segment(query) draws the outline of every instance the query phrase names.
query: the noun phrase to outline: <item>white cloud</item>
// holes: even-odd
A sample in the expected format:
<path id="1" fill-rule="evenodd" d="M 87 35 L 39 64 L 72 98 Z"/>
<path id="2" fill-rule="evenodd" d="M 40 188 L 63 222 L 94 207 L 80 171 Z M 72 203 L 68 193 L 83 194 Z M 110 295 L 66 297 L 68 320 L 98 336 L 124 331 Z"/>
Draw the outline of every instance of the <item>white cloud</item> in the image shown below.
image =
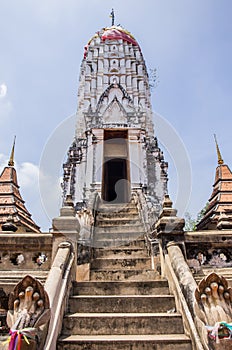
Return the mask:
<path id="1" fill-rule="evenodd" d="M 38 226 L 42 227 L 42 230 L 46 229 L 47 231 L 49 225 L 45 214 L 43 210 L 42 204 L 40 199 L 39 182 L 38 184 L 39 174 L 39 167 L 31 162 L 24 162 L 20 164 L 15 163 L 15 167 L 17 172 L 18 179 L 18 183 L 20 187 L 20 192 L 22 197 L 25 202 L 25 206 L 32 216 L 32 218 Z"/>
<path id="2" fill-rule="evenodd" d="M 9 116 L 12 110 L 12 105 L 10 101 L 6 99 L 7 100 L 3 99 L 0 99 L 0 122 L 2 122 L 6 120 Z"/>
<path id="3" fill-rule="evenodd" d="M 61 197 L 61 188 L 60 183 L 61 181 L 59 177 L 52 177 L 46 174 L 42 173 L 41 169 L 39 169 L 39 166 L 29 162 L 24 162 L 17 167 L 18 180 L 20 187 L 21 193 L 26 203 L 27 208 L 32 215 L 36 223 L 41 226 L 43 230 L 47 231 L 51 227 L 51 223 L 53 218 L 59 215 L 59 210 L 60 204 L 59 200 Z"/>
<path id="4" fill-rule="evenodd" d="M 28 162 L 25 162 L 17 166 L 18 170 L 18 179 L 21 187 L 25 188 L 23 189 L 34 190 L 38 191 L 38 186 L 39 170 L 38 166 L 32 163 Z"/>
<path id="5" fill-rule="evenodd" d="M 61 204 L 62 193 L 61 188 L 61 179 L 60 177 L 55 175 L 50 175 L 47 171 L 43 172 L 40 168 L 39 179 L 39 184 L 40 198 L 42 202 L 43 208 L 43 209 L 46 213 L 47 217 L 51 220 L 55 217 L 59 216 L 59 211 Z"/>
<path id="6" fill-rule="evenodd" d="M 9 116 L 12 110 L 12 104 L 8 98 L 7 93 L 7 86 L 5 83 L 1 83 L 3 84 L 0 84 L 0 123 L 4 122 Z"/>
<path id="7" fill-rule="evenodd" d="M 0 86 L 0 98 L 4 98 L 6 96 L 7 92 L 7 85 L 4 83 L 3 82 Z"/>
<path id="8" fill-rule="evenodd" d="M 8 157 L 5 155 L 1 153 L 0 154 L 0 174 L 1 174 L 5 166 L 7 165 L 9 157 Z"/>

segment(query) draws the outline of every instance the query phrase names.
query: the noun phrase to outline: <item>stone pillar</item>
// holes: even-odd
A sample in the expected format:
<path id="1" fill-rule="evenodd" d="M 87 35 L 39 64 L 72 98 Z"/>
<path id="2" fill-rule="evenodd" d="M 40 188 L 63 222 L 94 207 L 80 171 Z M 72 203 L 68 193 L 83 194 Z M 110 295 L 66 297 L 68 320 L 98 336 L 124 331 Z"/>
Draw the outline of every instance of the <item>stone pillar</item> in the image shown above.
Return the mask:
<path id="1" fill-rule="evenodd" d="M 86 189 L 89 190 L 91 185 L 93 181 L 93 150 L 92 139 L 92 135 L 89 131 L 87 134 L 87 146 L 86 163 L 86 170 L 85 174 L 86 178 Z"/>
<path id="2" fill-rule="evenodd" d="M 99 194 L 101 191 L 102 175 L 103 171 L 104 151 L 104 130 L 102 129 L 93 129 L 92 131 L 96 141 L 95 140 L 94 153 L 94 163 L 93 178 L 95 186 L 96 187 L 98 187 Z"/>
<path id="3" fill-rule="evenodd" d="M 172 208 L 172 202 L 169 197 L 169 195 L 165 195 L 165 196 L 163 204 L 163 209 L 155 226 L 155 228 L 157 235 L 161 242 L 162 248 L 166 254 L 167 250 L 167 243 L 172 242 L 176 242 L 183 246 L 184 240 L 184 233 L 183 229 L 185 224 L 185 220 L 182 218 L 178 218 L 177 215 L 177 210 Z"/>
<path id="4" fill-rule="evenodd" d="M 85 88 L 85 98 L 90 96 L 90 81 L 86 81 Z"/>
<path id="5" fill-rule="evenodd" d="M 147 162 L 146 145 L 146 134 L 144 130 L 141 130 L 140 135 L 141 152 L 140 153 L 140 165 L 142 170 L 143 168 L 143 171 L 141 171 L 141 182 L 143 186 L 147 187 L 148 183 L 148 171 Z"/>
<path id="6" fill-rule="evenodd" d="M 127 82 L 126 80 L 128 91 L 130 89 L 131 91 L 132 84 L 132 80 L 131 75 L 128 75 L 127 78 Z"/>
<path id="7" fill-rule="evenodd" d="M 137 129 L 129 129 L 128 132 L 128 138 L 129 154 L 130 174 L 131 186 L 135 187 L 139 187 L 140 185 L 141 179 L 140 172 L 142 171 L 140 161 L 141 145 L 139 141 L 139 132 L 141 132 Z"/>
<path id="8" fill-rule="evenodd" d="M 125 43 L 124 47 L 125 51 L 125 55 L 128 56 L 129 54 L 129 48 L 127 43 Z"/>
<path id="9" fill-rule="evenodd" d="M 71 196 L 72 195 L 67 195 L 64 205 L 60 210 L 60 216 L 53 219 L 52 223 L 54 239 L 53 250 L 53 259 L 56 254 L 59 244 L 64 241 L 68 241 L 72 243 L 73 249 L 77 259 L 77 242 L 79 238 L 80 226 L 79 222 L 76 216 L 76 214 Z"/>
<path id="10" fill-rule="evenodd" d="M 184 256 L 186 256 L 184 242 L 184 233 L 183 229 L 185 224 L 184 218 L 178 218 L 176 214 L 177 214 L 177 210 L 172 208 L 172 202 L 169 197 L 169 195 L 165 195 L 163 205 L 163 209 L 155 226 L 155 232 L 160 243 L 159 242 L 161 252 L 160 256 L 161 260 L 161 271 L 163 276 L 165 273 L 165 262 L 164 257 L 167 252 L 167 244 L 170 242 L 174 242 L 181 247 Z"/>
<path id="11" fill-rule="evenodd" d="M 83 152 L 82 159 L 80 163 L 76 165 L 76 174 L 75 193 L 75 198 L 73 198 L 75 204 L 78 202 L 82 202 L 84 198 L 83 197 L 84 193 L 83 192 L 84 187 L 85 189 L 86 183 L 86 178 L 85 174 L 86 170 L 86 156 L 87 148 L 82 147 Z"/>

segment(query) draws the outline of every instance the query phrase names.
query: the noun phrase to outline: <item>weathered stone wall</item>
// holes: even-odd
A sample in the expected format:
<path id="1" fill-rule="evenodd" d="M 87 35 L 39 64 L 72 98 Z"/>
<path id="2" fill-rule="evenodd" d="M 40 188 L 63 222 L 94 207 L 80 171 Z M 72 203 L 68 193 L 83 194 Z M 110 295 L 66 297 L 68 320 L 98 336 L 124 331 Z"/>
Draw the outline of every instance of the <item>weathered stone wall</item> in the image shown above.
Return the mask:
<path id="1" fill-rule="evenodd" d="M 26 233 L 22 234 L 12 233 L 6 233 L 0 232 L 0 271 L 25 270 L 49 270 L 51 265 L 52 241 L 52 234 L 44 234 Z"/>
<path id="2" fill-rule="evenodd" d="M 204 274 L 204 270 L 207 270 L 209 274 L 215 269 L 223 269 L 223 273 L 227 275 L 232 275 L 232 230 L 204 230 L 206 231 L 188 232 L 185 233 L 185 244 L 188 264 L 194 274 Z"/>

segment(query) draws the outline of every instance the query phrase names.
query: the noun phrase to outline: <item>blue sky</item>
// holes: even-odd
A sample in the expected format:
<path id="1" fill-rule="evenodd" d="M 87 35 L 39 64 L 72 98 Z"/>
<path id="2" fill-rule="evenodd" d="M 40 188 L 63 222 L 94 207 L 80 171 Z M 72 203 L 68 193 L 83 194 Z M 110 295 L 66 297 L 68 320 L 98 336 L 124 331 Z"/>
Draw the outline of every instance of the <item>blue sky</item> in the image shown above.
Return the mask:
<path id="1" fill-rule="evenodd" d="M 228 165 L 232 166 L 231 140 L 232 120 L 232 81 L 231 76 L 232 48 L 232 2 L 228 0 L 146 0 L 139 2 L 132 0 L 97 0 L 84 1 L 80 0 L 39 0 L 0 1 L 0 50 L 0 126 L 1 130 L 0 147 L 0 167 L 3 167 L 8 157 L 13 140 L 13 135 L 17 135 L 15 152 L 21 192 L 36 222 L 46 231 L 50 226 L 50 217 L 58 215 L 59 201 L 59 168 L 56 178 L 50 178 L 47 190 L 49 204 L 52 208 L 48 219 L 41 204 L 38 177 L 41 156 L 58 125 L 76 112 L 79 69 L 83 54 L 83 47 L 91 36 L 98 30 L 110 24 L 109 14 L 113 6 L 116 14 L 116 24 L 120 24 L 132 32 L 141 46 L 148 68 L 158 68 L 159 83 L 152 93 L 153 109 L 169 122 L 182 140 L 191 163 L 192 175 L 192 192 L 187 210 L 194 216 L 205 204 L 211 194 L 217 160 L 213 136 L 216 132 L 224 160 Z M 169 187 L 171 196 L 175 200 L 178 189 L 178 169 L 175 171 L 175 162 L 170 161 L 169 176 Z M 55 159 L 58 152 L 59 144 L 63 146 L 71 142 L 73 133 L 72 127 L 65 141 L 58 137 L 53 156 Z M 60 164 L 65 156 L 65 151 L 61 156 Z"/>

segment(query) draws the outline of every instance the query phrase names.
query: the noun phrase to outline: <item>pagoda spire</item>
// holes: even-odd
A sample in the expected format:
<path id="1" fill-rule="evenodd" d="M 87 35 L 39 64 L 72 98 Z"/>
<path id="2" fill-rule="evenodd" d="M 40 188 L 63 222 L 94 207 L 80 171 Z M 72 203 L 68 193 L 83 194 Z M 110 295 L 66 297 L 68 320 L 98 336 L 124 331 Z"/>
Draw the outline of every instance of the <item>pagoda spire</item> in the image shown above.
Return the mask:
<path id="1" fill-rule="evenodd" d="M 25 205 L 25 202 L 22 197 L 20 193 L 17 178 L 17 174 L 16 170 L 14 166 L 14 154 L 16 137 L 14 137 L 13 145 L 11 151 L 10 158 L 7 166 L 5 167 L 0 175 L 0 231 L 11 231 L 19 233 L 31 232 L 38 233 L 40 232 L 40 228 L 33 220 L 30 214 Z"/>
<path id="2" fill-rule="evenodd" d="M 14 156 L 15 144 L 16 136 L 14 136 L 14 140 L 11 152 L 10 157 L 8 164 L 8 166 L 14 166 Z"/>
<path id="3" fill-rule="evenodd" d="M 232 173 L 230 169 L 227 164 L 224 164 L 219 147 L 216 136 L 214 133 L 215 144 L 216 142 L 216 148 L 218 159 L 218 165 L 216 168 L 215 180 L 213 186 L 213 190 L 211 196 L 208 201 L 208 204 L 203 216 L 200 221 L 197 225 L 197 230 L 216 229 L 232 229 Z"/>
<path id="4" fill-rule="evenodd" d="M 218 143 L 217 141 L 216 134 L 214 134 L 215 144 L 216 142 L 216 148 L 218 159 L 218 163 L 219 165 L 223 165 L 224 163 L 223 159 L 222 158 Z"/>

